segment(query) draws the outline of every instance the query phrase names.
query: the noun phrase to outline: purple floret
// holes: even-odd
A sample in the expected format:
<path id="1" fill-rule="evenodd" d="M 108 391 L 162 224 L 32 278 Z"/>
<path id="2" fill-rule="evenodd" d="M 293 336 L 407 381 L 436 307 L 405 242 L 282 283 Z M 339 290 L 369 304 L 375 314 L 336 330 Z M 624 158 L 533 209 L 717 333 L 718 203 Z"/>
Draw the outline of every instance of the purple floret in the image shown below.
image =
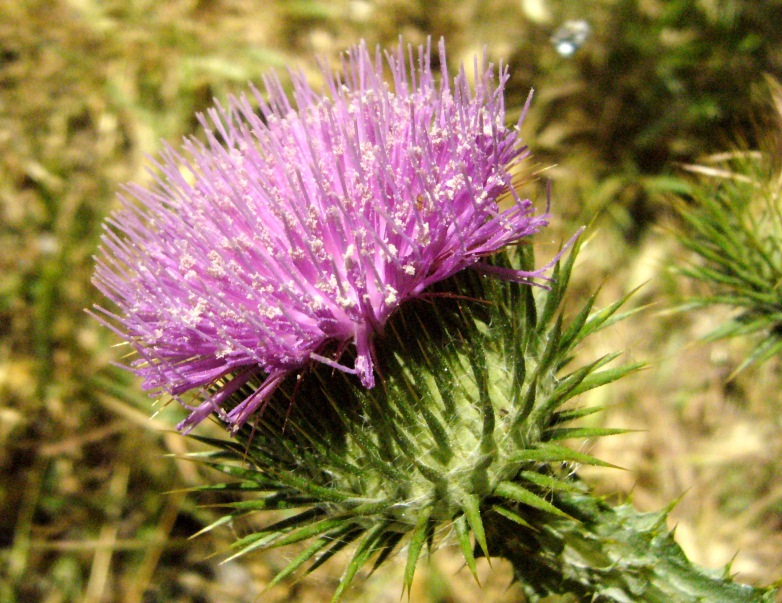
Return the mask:
<path id="1" fill-rule="evenodd" d="M 344 55 L 341 77 L 324 68 L 327 90 L 317 94 L 300 75 L 294 75 L 293 105 L 274 75 L 265 79 L 266 97 L 255 89 L 200 117 L 207 143 L 188 138 L 181 152 L 167 146 L 157 163 L 153 187 L 126 186 L 121 207 L 107 222 L 93 282 L 119 309 L 115 312 L 98 307 L 104 321 L 132 345 L 140 356 L 129 367 L 144 379 L 144 388 L 177 396 L 199 387 L 213 391 L 178 427 L 186 432 L 214 411 L 235 429 L 262 407 L 285 377 L 313 362 L 321 362 L 357 376 L 365 387 L 374 386 L 373 339 L 400 303 L 421 295 L 429 286 L 471 266 L 523 282 L 542 273 L 491 271 L 479 259 L 538 231 L 547 224 L 548 214 L 536 214 L 531 202 L 518 197 L 511 182 L 515 166 L 529 154 L 518 137 L 518 127 L 505 127 L 503 90 L 508 72 L 475 60 L 475 85 L 470 87 L 464 68 L 451 83 L 447 74 L 444 43 L 439 43 L 441 78 L 436 83 L 430 67 L 430 47 L 406 52 L 401 42 L 395 52 L 371 54 L 363 43 Z M 220 406 L 254 376 L 265 375 L 264 384 L 227 413 Z M 339 364 L 343 350 L 355 345 L 355 366 Z M 391 82 L 383 81 L 383 64 L 390 68 Z"/>

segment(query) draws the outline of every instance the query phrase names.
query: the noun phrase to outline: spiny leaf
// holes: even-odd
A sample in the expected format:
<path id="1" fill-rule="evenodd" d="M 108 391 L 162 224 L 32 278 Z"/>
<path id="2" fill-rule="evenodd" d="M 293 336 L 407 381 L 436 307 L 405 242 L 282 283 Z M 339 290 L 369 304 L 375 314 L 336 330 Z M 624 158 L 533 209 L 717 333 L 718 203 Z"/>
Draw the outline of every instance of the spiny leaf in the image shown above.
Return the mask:
<path id="1" fill-rule="evenodd" d="M 644 285 L 640 285 L 635 288 L 607 307 L 603 308 L 591 315 L 580 331 L 574 343 L 577 343 L 583 340 L 588 336 L 619 322 L 636 313 L 643 310 L 643 308 L 638 308 L 621 313 L 616 312 Z"/>
<path id="2" fill-rule="evenodd" d="M 290 472 L 279 471 L 276 475 L 280 482 L 288 486 L 299 490 L 314 497 L 318 497 L 323 501 L 347 504 L 352 504 L 373 503 L 378 501 L 367 499 L 356 497 L 355 493 L 338 489 L 332 485 L 324 487 L 306 478 L 299 477 Z"/>
<path id="3" fill-rule="evenodd" d="M 563 293 L 567 285 L 567 275 L 562 273 L 559 261 L 555 266 L 551 276 L 551 289 L 548 293 L 539 319 L 538 324 L 543 325 L 548 325 L 562 301 Z"/>
<path id="4" fill-rule="evenodd" d="M 203 508 L 225 508 L 232 509 L 232 515 L 271 510 L 288 510 L 311 506 L 318 503 L 319 501 L 310 497 L 300 497 L 285 491 L 258 499 L 250 499 L 225 503 L 219 503 L 211 505 L 203 505 Z"/>
<path id="5" fill-rule="evenodd" d="M 280 520 L 258 532 L 262 534 L 275 532 L 280 533 L 284 533 L 290 530 L 322 521 L 324 517 L 328 517 L 325 509 L 317 507 L 313 507 L 294 515 Z M 239 545 L 246 540 L 253 537 L 254 533 L 239 540 L 236 544 Z"/>
<path id="6" fill-rule="evenodd" d="M 365 532 L 365 528 L 355 525 L 337 538 L 334 538 L 331 546 L 325 551 L 307 568 L 306 573 L 310 574 L 343 549 L 354 542 Z"/>
<path id="7" fill-rule="evenodd" d="M 534 409 L 537 396 L 537 371 L 532 376 L 529 386 L 525 394 L 521 405 L 518 409 L 516 415 L 512 420 L 511 425 L 514 429 L 523 424 L 527 420 Z"/>
<path id="8" fill-rule="evenodd" d="M 585 439 L 613 435 L 630 433 L 634 430 L 616 428 L 586 427 L 578 427 L 576 428 L 555 428 L 546 430 L 545 434 L 546 440 L 559 440 L 581 438 Z"/>
<path id="9" fill-rule="evenodd" d="M 462 513 L 454 522 L 454 526 L 456 530 L 457 536 L 465 561 L 477 584 L 480 585 L 480 581 L 477 572 L 476 562 L 470 537 L 470 530 L 466 515 Z"/>
<path id="10" fill-rule="evenodd" d="M 274 539 L 279 538 L 282 534 L 274 532 L 270 533 L 265 531 L 255 533 L 235 542 L 230 546 L 233 548 L 239 548 L 240 550 L 227 558 L 222 563 L 226 563 L 234 560 L 251 552 L 268 546 Z"/>
<path id="11" fill-rule="evenodd" d="M 588 375 L 613 358 L 603 357 L 567 375 L 561 379 L 554 390 L 543 403 L 539 405 L 536 411 L 537 416 L 546 417 L 552 414 L 556 408 L 575 396 L 576 389 Z"/>
<path id="12" fill-rule="evenodd" d="M 403 581 L 403 589 L 407 591 L 409 595 L 420 552 L 431 528 L 429 521 L 432 510 L 432 506 L 427 506 L 420 511 L 415 528 L 413 530 L 408 548 L 408 552 Z"/>
<path id="13" fill-rule="evenodd" d="M 253 482 L 263 489 L 272 490 L 280 487 L 280 483 L 269 476 L 253 468 L 242 467 L 236 464 L 224 463 L 210 460 L 194 459 L 192 462 L 206 466 L 219 472 L 232 477 L 239 478 L 245 482 Z"/>
<path id="14" fill-rule="evenodd" d="M 329 534 L 316 540 L 309 546 L 292 560 L 282 571 L 278 572 L 270 582 L 266 586 L 263 590 L 269 590 L 294 573 L 305 563 L 333 542 L 336 538 L 340 538 L 340 534 L 355 528 L 351 525 L 343 526 L 342 530 L 336 530 Z"/>
<path id="15" fill-rule="evenodd" d="M 776 355 L 782 352 L 782 340 L 775 337 L 770 337 L 754 348 L 753 352 L 729 375 L 728 380 L 732 379 L 740 372 L 749 366 L 754 363 L 762 363 Z"/>
<path id="16" fill-rule="evenodd" d="M 345 591 L 350 585 L 358 571 L 365 565 L 369 558 L 377 549 L 377 544 L 387 530 L 390 524 L 387 522 L 382 522 L 377 524 L 366 532 L 364 537 L 359 544 L 354 555 L 340 579 L 339 584 L 332 598 L 332 602 L 338 602 L 342 597 Z"/>
<path id="17" fill-rule="evenodd" d="M 220 526 L 230 522 L 234 519 L 234 515 L 226 515 L 219 518 L 215 521 L 193 534 L 187 539 L 193 539 L 198 537 Z"/>
<path id="18" fill-rule="evenodd" d="M 535 527 L 533 526 L 516 513 L 500 505 L 493 505 L 491 509 L 506 518 L 522 526 L 523 527 L 535 530 Z"/>
<path id="19" fill-rule="evenodd" d="M 392 531 L 383 535 L 383 541 L 381 546 L 379 547 L 381 552 L 376 559 L 370 571 L 370 574 L 374 573 L 387 559 L 391 555 L 398 544 L 406 534 L 406 533 L 399 531 Z"/>
<path id="20" fill-rule="evenodd" d="M 413 458 L 412 461 L 415 466 L 424 478 L 434 484 L 442 484 L 447 475 L 440 471 L 429 466 L 425 463 L 417 458 Z"/>
<path id="21" fill-rule="evenodd" d="M 299 542 L 326 532 L 335 528 L 342 527 L 346 522 L 345 517 L 327 518 L 313 524 L 308 524 L 304 519 L 297 521 L 304 513 L 293 518 L 279 522 L 270 527 L 247 536 L 233 543 L 232 547 L 241 549 L 236 553 L 224 561 L 231 561 L 252 551 L 264 547 L 273 548 Z"/>
<path id="22" fill-rule="evenodd" d="M 561 350 L 568 350 L 581 339 L 580 335 L 582 329 L 586 323 L 597 297 L 598 291 L 596 291 L 587 301 L 580 311 L 570 322 L 567 328 L 563 333 L 561 337 Z"/>
<path id="23" fill-rule="evenodd" d="M 503 498 L 524 504 L 529 506 L 558 516 L 570 518 L 570 516 L 553 505 L 549 502 L 523 487 L 513 482 L 507 481 L 498 483 L 494 490 L 495 495 Z"/>
<path id="24" fill-rule="evenodd" d="M 546 463 L 569 462 L 614 468 L 620 468 L 590 455 L 576 451 L 561 445 L 548 442 L 536 446 L 538 447 L 518 451 L 510 457 L 511 462 L 530 461 L 534 461 Z"/>
<path id="25" fill-rule="evenodd" d="M 561 425 L 567 423 L 601 412 L 605 410 L 605 406 L 588 406 L 586 407 L 574 408 L 572 409 L 557 411 L 552 415 L 552 424 Z"/>
<path id="26" fill-rule="evenodd" d="M 552 329 L 548 332 L 546 346 L 538 362 L 537 372 L 543 373 L 548 371 L 554 363 L 560 353 L 561 333 L 563 322 L 563 318 L 560 313 Z"/>
<path id="27" fill-rule="evenodd" d="M 625 365 L 614 369 L 609 369 L 591 374 L 584 379 L 581 384 L 572 390 L 571 397 L 574 397 L 580 394 L 618 380 L 631 373 L 640 370 L 647 365 L 642 362 Z"/>
<path id="28" fill-rule="evenodd" d="M 166 494 L 205 492 L 267 492 L 271 489 L 266 485 L 262 485 L 254 481 L 243 481 L 239 482 L 233 482 L 201 485 L 165 491 Z"/>
<path id="29" fill-rule="evenodd" d="M 428 429 L 442 456 L 446 459 L 450 459 L 453 453 L 450 444 L 448 432 L 438 417 L 431 410 L 434 406 L 431 402 L 432 393 L 425 392 L 424 395 L 426 399 L 418 406 L 418 410 L 426 422 Z M 416 367 L 413 372 L 417 382 L 422 383 L 426 383 L 426 378 L 422 371 Z"/>
<path id="30" fill-rule="evenodd" d="M 462 497 L 461 503 L 462 511 L 475 537 L 476 541 L 487 559 L 490 559 L 485 532 L 481 518 L 480 509 L 480 503 L 478 497 L 473 494 L 467 494 Z"/>
<path id="31" fill-rule="evenodd" d="M 296 543 L 330 531 L 336 528 L 342 527 L 350 522 L 348 517 L 341 516 L 331 519 L 327 519 L 319 523 L 297 529 L 286 536 L 274 541 L 269 548 L 276 548 Z"/>
<path id="32" fill-rule="evenodd" d="M 573 492 L 579 492 L 581 489 L 574 483 L 559 479 L 553 476 L 532 471 L 521 471 L 518 478 L 523 480 L 552 492 L 556 491 Z"/>
<path id="33" fill-rule="evenodd" d="M 710 332 L 703 338 L 707 341 L 713 341 L 724 338 L 748 334 L 774 326 L 775 321 L 771 321 L 767 315 L 761 315 L 752 320 L 748 320 L 744 322 L 736 319 L 730 321 Z M 772 340 L 777 338 L 770 337 Z"/>
<path id="34" fill-rule="evenodd" d="M 370 437 L 361 430 L 351 430 L 350 437 L 358 446 L 361 450 L 363 454 L 362 458 L 367 464 L 363 471 L 373 470 L 377 470 L 383 477 L 397 481 L 405 478 L 405 474 L 392 462 L 388 462 L 380 456 L 381 450 Z"/>

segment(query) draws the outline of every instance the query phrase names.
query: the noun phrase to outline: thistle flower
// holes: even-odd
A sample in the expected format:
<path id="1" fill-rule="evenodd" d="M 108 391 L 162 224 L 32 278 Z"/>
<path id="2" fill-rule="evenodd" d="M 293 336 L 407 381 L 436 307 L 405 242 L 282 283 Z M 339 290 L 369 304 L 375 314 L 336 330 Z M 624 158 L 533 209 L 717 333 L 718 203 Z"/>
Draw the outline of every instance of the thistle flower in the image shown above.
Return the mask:
<path id="1" fill-rule="evenodd" d="M 602 409 L 578 403 L 579 394 L 607 385 L 641 368 L 640 364 L 613 365 L 616 352 L 584 363 L 579 348 L 586 339 L 635 311 L 619 312 L 629 295 L 606 307 L 595 309 L 595 294 L 572 313 L 565 308 L 566 292 L 579 244 L 554 268 L 550 288 L 532 288 L 463 271 L 435 286 L 437 292 L 459 294 L 406 304 L 388 320 L 386 337 L 377 350 L 377 364 L 383 376 L 381 386 L 367 390 L 355 380 L 317 365 L 301 379 L 290 378 L 277 390 L 264 413 L 227 440 L 192 436 L 215 448 L 191 457 L 227 475 L 229 480 L 196 489 L 236 497 L 205 531 L 230 523 L 240 537 L 233 545 L 233 558 L 259 550 L 300 545 L 270 585 L 317 568 L 350 545 L 353 550 L 332 599 L 339 602 L 361 569 L 373 570 L 404 549 L 407 557 L 402 586 L 408 591 L 424 551 L 453 543 L 461 549 L 466 565 L 475 575 L 479 555 L 508 558 L 527 601 L 539 602 L 570 593 L 572 600 L 623 603 L 695 602 L 755 603 L 775 601 L 773 591 L 733 583 L 728 570 L 715 572 L 690 564 L 667 527 L 667 512 L 642 514 L 627 504 L 614 507 L 591 492 L 576 472 L 581 465 L 608 465 L 581 449 L 585 440 L 623 431 L 584 424 L 583 418 Z M 535 265 L 531 245 L 515 253 L 500 253 L 488 260 L 505 269 L 531 269 Z M 242 403 L 243 391 L 225 403 Z M 277 510 L 285 515 L 262 513 Z"/>
<path id="2" fill-rule="evenodd" d="M 98 307 L 102 320 L 130 342 L 140 357 L 129 367 L 144 379 L 144 388 L 178 396 L 197 387 L 211 392 L 178 427 L 187 431 L 214 411 L 237 430 L 291 373 L 318 362 L 357 376 L 365 388 L 374 386 L 374 339 L 400 304 L 422 295 L 428 287 L 470 266 L 522 283 L 542 274 L 542 270 L 518 271 L 489 267 L 480 259 L 539 231 L 547 222 L 547 214 L 536 214 L 531 202 L 520 198 L 514 188 L 514 169 L 528 154 L 515 129 L 504 126 L 503 90 L 508 71 L 475 59 L 475 84 L 471 87 L 463 67 L 451 84 L 442 40 L 439 47 L 442 76 L 437 84 L 430 66 L 430 47 L 389 52 L 372 56 L 363 43 L 345 55 L 340 76 L 323 67 L 327 90 L 317 94 L 300 75 L 294 75 L 293 104 L 274 74 L 265 79 L 267 98 L 256 89 L 200 116 L 207 142 L 187 139 L 181 152 L 167 146 L 156 166 L 155 185 L 149 189 L 134 184 L 125 187 L 121 210 L 107 221 L 93 282 L 119 308 L 117 312 Z M 221 408 L 225 401 L 262 373 L 262 382 L 228 413 Z M 352 366 L 340 361 L 351 344 L 355 352 Z M 390 86 L 382 77 L 384 57 L 391 74 Z"/>

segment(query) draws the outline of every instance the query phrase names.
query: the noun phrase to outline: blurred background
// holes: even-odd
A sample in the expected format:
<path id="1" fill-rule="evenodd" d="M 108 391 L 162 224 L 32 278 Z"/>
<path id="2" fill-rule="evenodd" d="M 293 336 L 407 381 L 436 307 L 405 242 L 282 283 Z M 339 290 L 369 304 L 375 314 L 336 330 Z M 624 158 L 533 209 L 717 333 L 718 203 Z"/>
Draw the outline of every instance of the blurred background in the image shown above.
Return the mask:
<path id="1" fill-rule="evenodd" d="M 571 293 L 580 297 L 600 287 L 603 304 L 642 284 L 632 303 L 649 308 L 595 339 L 583 360 L 621 348 L 629 359 L 650 362 L 646 371 L 590 395 L 609 407 L 599 421 L 639 431 L 599 441 L 591 452 L 627 470 L 590 470 L 585 479 L 617 502 L 630 498 L 640 510 L 658 510 L 677 499 L 670 524 L 690 559 L 711 568 L 730 566 L 740 581 L 763 585 L 782 577 L 782 376 L 778 359 L 728 377 L 752 349 L 749 340 L 697 341 L 731 314 L 718 308 L 686 313 L 669 311 L 695 291 L 674 269 L 690 260 L 674 234 L 678 225 L 670 202 L 686 193 L 694 178 L 683 166 L 738 147 L 754 148 L 776 124 L 763 74 L 782 77 L 782 1 L 778 0 L 288 0 L 0 0 L 0 602 L 168 602 L 327 601 L 343 568 L 344 558 L 330 561 L 321 571 L 263 593 L 263 586 L 296 550 L 273 551 L 222 564 L 228 544 L 249 526 L 226 527 L 189 540 L 213 519 L 212 500 L 184 490 L 218 477 L 179 457 L 198 447 L 171 429 L 184 415 L 175 405 L 154 406 L 131 375 L 113 365 L 126 353 L 115 336 L 83 311 L 101 299 L 89 283 L 103 219 L 112 211 L 122 182 L 150 183 L 147 156 L 200 130 L 194 114 L 259 80 L 269 70 L 301 69 L 319 83 L 314 55 L 336 63 L 339 53 L 362 38 L 371 46 L 446 38 L 451 70 L 485 48 L 492 62 L 506 61 L 511 73 L 506 100 L 510 119 L 518 116 L 531 87 L 537 92 L 521 133 L 553 184 L 553 226 L 535 244 L 542 260 L 580 225 L 591 225 Z M 481 566 L 482 591 L 447 547 L 421 567 L 410 599 L 417 602 L 524 601 L 503 562 Z M 350 590 L 349 601 L 400 601 L 404 558 L 399 558 Z M 544 204 L 546 187 L 540 182 L 525 192 Z M 217 425 L 204 425 L 199 433 L 222 436 Z"/>

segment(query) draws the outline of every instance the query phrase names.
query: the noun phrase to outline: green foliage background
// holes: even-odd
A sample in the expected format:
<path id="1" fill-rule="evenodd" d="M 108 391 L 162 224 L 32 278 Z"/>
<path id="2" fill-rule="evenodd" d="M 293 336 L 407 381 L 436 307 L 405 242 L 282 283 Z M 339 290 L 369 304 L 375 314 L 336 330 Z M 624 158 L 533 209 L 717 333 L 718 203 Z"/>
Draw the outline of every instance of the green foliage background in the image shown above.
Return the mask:
<path id="1" fill-rule="evenodd" d="M 693 178 L 679 166 L 731 148 L 736 138 L 752 148 L 771 125 L 763 75 L 782 76 L 782 8 L 780 0 L 518 0 L 460 1 L 386 0 L 257 0 L 74 0 L 0 1 L 0 600 L 23 602 L 251 601 L 286 561 L 273 552 L 222 565 L 212 555 L 234 539 L 229 530 L 187 540 L 215 516 L 178 490 L 217 478 L 175 458 L 196 446 L 168 429 L 183 415 L 170 405 L 150 420 L 151 404 L 131 376 L 111 365 L 126 353 L 113 336 L 82 312 L 99 298 L 89 283 L 101 221 L 112 209 L 120 182 L 148 182 L 145 156 L 197 129 L 194 113 L 258 80 L 269 69 L 300 68 L 318 81 L 313 54 L 332 59 L 363 36 L 371 46 L 446 37 L 452 68 L 485 47 L 493 61 L 508 60 L 512 76 L 507 102 L 512 118 L 533 86 L 537 95 L 522 132 L 553 182 L 554 227 L 537 244 L 538 257 L 549 257 L 579 224 L 593 224 L 573 281 L 572 296 L 584 296 L 602 284 L 601 300 L 609 302 L 647 281 L 634 303 L 668 308 L 693 295 L 695 286 L 668 269 L 691 258 L 671 233 L 670 196 L 688 191 Z M 745 340 L 694 343 L 730 316 L 730 310 L 709 307 L 687 315 L 646 313 L 621 324 L 594 344 L 600 354 L 626 348 L 632 359 L 651 361 L 652 369 L 598 393 L 609 425 L 646 430 L 599 443 L 592 453 L 629 471 L 594 470 L 584 475 L 602 491 L 631 497 L 641 510 L 655 510 L 682 496 L 674 514 L 679 542 L 695 561 L 715 568 L 731 561 L 743 582 L 767 583 L 782 576 L 782 427 L 778 360 L 727 379 L 751 350 Z M 521 601 L 520 591 L 506 588 L 510 570 L 501 563 L 478 568 L 486 590 L 479 590 L 456 556 L 445 550 L 416 576 L 412 601 Z M 341 569 L 336 559 L 323 572 L 299 582 L 281 584 L 263 596 L 270 601 L 318 601 L 330 596 Z M 404 562 L 400 560 L 350 592 L 349 601 L 398 601 Z M 587 19 L 593 35 L 571 59 L 558 56 L 550 42 L 552 32 L 566 19 Z M 542 185 L 527 192 L 544 202 Z M 214 425 L 202 433 L 222 435 Z"/>

